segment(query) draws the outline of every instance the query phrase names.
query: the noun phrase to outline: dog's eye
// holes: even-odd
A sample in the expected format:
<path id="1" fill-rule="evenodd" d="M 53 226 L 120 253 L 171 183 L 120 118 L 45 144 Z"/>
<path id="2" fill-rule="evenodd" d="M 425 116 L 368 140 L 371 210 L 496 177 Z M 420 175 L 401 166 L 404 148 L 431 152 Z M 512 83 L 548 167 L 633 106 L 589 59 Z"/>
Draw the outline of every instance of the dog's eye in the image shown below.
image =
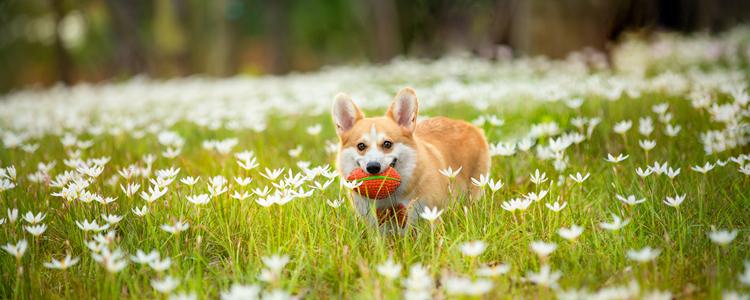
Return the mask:
<path id="1" fill-rule="evenodd" d="M 389 141 L 385 141 L 383 144 L 383 148 L 388 149 L 390 149 L 392 147 L 392 143 Z"/>
<path id="2" fill-rule="evenodd" d="M 361 143 L 360 142 L 357 146 L 357 149 L 361 151 L 365 149 L 366 148 L 365 144 Z"/>

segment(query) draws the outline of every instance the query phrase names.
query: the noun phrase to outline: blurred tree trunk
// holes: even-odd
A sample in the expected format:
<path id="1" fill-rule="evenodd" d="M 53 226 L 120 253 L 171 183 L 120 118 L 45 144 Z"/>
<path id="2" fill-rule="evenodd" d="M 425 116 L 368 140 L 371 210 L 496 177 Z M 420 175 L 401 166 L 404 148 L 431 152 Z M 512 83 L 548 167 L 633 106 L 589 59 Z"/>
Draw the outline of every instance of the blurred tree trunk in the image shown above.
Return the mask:
<path id="1" fill-rule="evenodd" d="M 288 7 L 288 0 L 268 0 L 266 3 L 266 12 L 264 21 L 266 29 L 266 38 L 268 38 L 270 59 L 270 70 L 272 74 L 282 74 L 287 73 L 290 69 L 290 65 L 289 56 L 290 52 L 288 40 L 289 31 L 287 27 L 288 21 L 288 17 L 287 13 Z"/>
<path id="2" fill-rule="evenodd" d="M 492 17 L 485 39 L 481 41 L 477 52 L 484 57 L 490 58 L 498 56 L 496 45 L 508 45 L 515 51 L 519 53 L 527 53 L 530 34 L 529 36 L 529 23 L 531 18 L 530 11 L 530 6 L 527 0 L 495 0 L 493 7 Z"/>
<path id="3" fill-rule="evenodd" d="M 185 65 L 185 59 L 187 55 L 185 31 L 179 17 L 179 8 L 176 1 L 170 0 L 156 0 L 154 3 L 154 10 L 153 33 L 155 49 L 158 57 L 157 65 L 161 76 L 187 75 L 189 71 Z"/>
<path id="4" fill-rule="evenodd" d="M 116 44 L 115 51 L 115 70 L 117 73 L 124 71 L 131 74 L 138 74 L 142 73 L 153 74 L 153 65 L 143 42 L 138 35 L 139 29 L 138 23 L 141 17 L 141 8 L 138 0 L 105 0 L 104 2 L 108 10 L 114 31 L 114 35 Z"/>
<path id="5" fill-rule="evenodd" d="M 238 36 L 237 22 L 228 18 L 231 0 L 214 0 L 212 4 L 213 17 L 215 21 L 216 27 L 215 35 L 207 69 L 208 73 L 215 76 L 225 77 L 236 74 L 238 69 Z"/>
<path id="6" fill-rule="evenodd" d="M 397 9 L 393 0 L 369 0 L 374 22 L 374 28 L 377 47 L 377 55 L 380 62 L 387 62 L 402 51 L 401 42 L 401 37 L 399 29 Z"/>
<path id="7" fill-rule="evenodd" d="M 186 12 L 186 26 L 191 32 L 186 36 L 188 45 L 188 58 L 191 72 L 196 73 L 203 73 L 207 72 L 209 64 L 207 57 L 211 51 L 210 47 L 212 43 L 205 43 L 208 36 L 207 24 L 206 7 L 207 3 L 202 0 L 190 0 L 185 4 L 189 7 Z"/>
<path id="8" fill-rule="evenodd" d="M 53 0 L 52 3 L 55 22 L 55 42 L 54 46 L 56 55 L 59 80 L 66 85 L 70 85 L 72 83 L 70 75 L 70 68 L 71 64 L 69 55 L 63 44 L 60 32 L 60 25 L 64 14 L 62 6 L 62 0 Z"/>

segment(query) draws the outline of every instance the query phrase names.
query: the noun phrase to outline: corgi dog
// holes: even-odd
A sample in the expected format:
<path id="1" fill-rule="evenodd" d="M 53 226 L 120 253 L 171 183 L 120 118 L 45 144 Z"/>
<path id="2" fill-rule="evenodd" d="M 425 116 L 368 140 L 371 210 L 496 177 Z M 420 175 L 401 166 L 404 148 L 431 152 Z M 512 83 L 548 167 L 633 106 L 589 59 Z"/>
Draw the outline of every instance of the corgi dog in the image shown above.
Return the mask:
<path id="1" fill-rule="evenodd" d="M 359 215 L 365 218 L 369 225 L 380 228 L 381 232 L 403 234 L 408 225 L 414 223 L 424 208 L 444 207 L 459 194 L 469 195 L 474 198 L 482 195 L 482 189 L 470 184 L 470 178 L 478 178 L 489 173 L 491 161 L 489 146 L 482 131 L 470 123 L 442 117 L 435 117 L 417 121 L 418 103 L 415 92 L 409 88 L 404 88 L 398 94 L 384 117 L 366 118 L 348 96 L 342 93 L 335 96 L 332 107 L 332 116 L 336 131 L 341 140 L 336 165 L 342 180 L 359 167 L 368 175 L 380 174 L 392 166 L 401 176 L 401 184 L 389 197 L 376 200 L 361 196 L 356 191 L 351 192 L 354 207 Z M 439 171 L 449 168 L 460 171 L 453 180 Z"/>

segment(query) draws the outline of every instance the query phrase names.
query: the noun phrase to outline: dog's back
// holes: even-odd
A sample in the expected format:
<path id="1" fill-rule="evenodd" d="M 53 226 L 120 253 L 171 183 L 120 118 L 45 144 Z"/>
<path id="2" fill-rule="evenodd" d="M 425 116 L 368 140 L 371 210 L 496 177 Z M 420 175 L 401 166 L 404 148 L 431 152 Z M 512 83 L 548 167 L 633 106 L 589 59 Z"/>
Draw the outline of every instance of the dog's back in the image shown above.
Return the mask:
<path id="1" fill-rule="evenodd" d="M 424 142 L 432 145 L 443 157 L 446 164 L 454 170 L 462 167 L 461 171 L 457 176 L 454 183 L 458 188 L 472 188 L 470 178 L 479 179 L 480 175 L 487 175 L 490 169 L 491 161 L 488 144 L 480 129 L 468 122 L 441 117 L 434 117 L 418 121 L 414 136 Z M 479 188 L 475 187 L 471 190 L 473 195 L 477 195 L 481 192 Z"/>

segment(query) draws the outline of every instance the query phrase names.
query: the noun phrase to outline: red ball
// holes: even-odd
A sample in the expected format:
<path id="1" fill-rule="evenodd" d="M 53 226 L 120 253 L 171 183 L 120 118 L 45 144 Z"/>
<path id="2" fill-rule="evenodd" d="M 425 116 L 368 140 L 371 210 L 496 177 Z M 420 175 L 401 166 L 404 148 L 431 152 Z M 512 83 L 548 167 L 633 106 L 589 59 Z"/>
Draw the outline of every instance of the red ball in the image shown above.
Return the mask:
<path id="1" fill-rule="evenodd" d="M 395 169 L 390 167 L 381 173 L 374 175 L 369 175 L 359 168 L 355 169 L 347 178 L 348 181 L 353 181 L 362 182 L 362 185 L 355 189 L 360 195 L 372 199 L 382 199 L 387 197 L 394 193 L 401 183 L 401 178 Z"/>

